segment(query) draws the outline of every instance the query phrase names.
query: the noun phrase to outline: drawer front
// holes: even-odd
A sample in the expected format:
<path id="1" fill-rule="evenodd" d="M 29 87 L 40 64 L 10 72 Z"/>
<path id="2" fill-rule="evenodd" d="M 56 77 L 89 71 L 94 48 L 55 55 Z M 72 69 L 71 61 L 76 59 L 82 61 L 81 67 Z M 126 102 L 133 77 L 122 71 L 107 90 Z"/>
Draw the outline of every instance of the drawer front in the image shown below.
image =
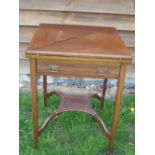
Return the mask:
<path id="1" fill-rule="evenodd" d="M 38 61 L 37 66 L 37 72 L 41 74 L 51 74 L 53 76 L 57 76 L 74 77 L 83 77 L 98 78 L 106 78 L 104 77 L 109 78 L 118 78 L 119 70 L 119 65 L 100 65 L 96 66 L 92 65 L 87 65 L 65 64 L 54 63 L 48 62 Z"/>

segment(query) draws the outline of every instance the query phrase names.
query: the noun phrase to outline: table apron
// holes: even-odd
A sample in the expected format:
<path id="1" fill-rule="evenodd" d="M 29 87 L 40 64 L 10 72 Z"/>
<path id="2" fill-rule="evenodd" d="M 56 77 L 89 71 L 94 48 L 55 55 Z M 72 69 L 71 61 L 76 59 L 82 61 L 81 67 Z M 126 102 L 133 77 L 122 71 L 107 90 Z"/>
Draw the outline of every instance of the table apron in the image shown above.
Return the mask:
<path id="1" fill-rule="evenodd" d="M 117 79 L 119 75 L 120 65 L 114 64 L 104 64 L 100 65 L 88 64 L 78 64 L 74 63 L 70 64 L 64 64 L 64 63 L 59 61 L 55 62 L 51 61 L 38 61 L 37 64 L 37 73 L 42 74 L 54 76 L 74 77 L 92 78 L 104 78 L 113 79 Z"/>

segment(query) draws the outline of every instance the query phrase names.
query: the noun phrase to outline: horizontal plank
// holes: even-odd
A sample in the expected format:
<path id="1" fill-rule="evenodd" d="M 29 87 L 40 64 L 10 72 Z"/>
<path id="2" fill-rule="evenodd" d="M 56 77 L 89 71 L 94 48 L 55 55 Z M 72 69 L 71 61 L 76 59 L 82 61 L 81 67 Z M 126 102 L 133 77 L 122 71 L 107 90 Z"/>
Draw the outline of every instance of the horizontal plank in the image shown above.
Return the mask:
<path id="1" fill-rule="evenodd" d="M 99 0 L 77 0 L 73 1 L 69 7 L 68 5 L 68 10 L 71 11 L 87 12 L 102 13 L 106 13 L 121 14 L 125 14 L 134 15 L 134 4 L 133 0 L 101 0 L 103 1 Z"/>
<path id="2" fill-rule="evenodd" d="M 68 24 L 83 25 L 101 26 L 114 27 L 118 29 L 119 30 L 129 30 L 133 31 L 134 29 L 134 17 L 132 16 L 122 15 L 106 14 L 94 14 L 78 13 L 71 13 L 66 19 L 64 23 Z"/>
<path id="3" fill-rule="evenodd" d="M 100 26 L 115 27 L 119 30 L 128 30 L 133 31 L 134 29 L 134 16 L 125 15 L 107 14 L 103 14 L 85 13 L 80 13 L 66 12 L 40 11 L 20 10 L 19 19 L 19 21 L 20 25 L 29 26 L 37 26 L 41 23 L 46 23 L 65 24 L 86 25 L 95 26 Z"/>
<path id="4" fill-rule="evenodd" d="M 100 13 L 104 13 L 121 14 L 125 14 L 134 15 L 134 1 L 132 0 L 101 0 L 78 0 L 45 0 L 47 1 L 39 0 L 28 0 L 30 1 L 24 0 L 20 0 L 19 7 L 21 9 L 34 10 L 38 10 L 57 11 L 64 11 L 83 12 L 87 12 Z"/>
<path id="5" fill-rule="evenodd" d="M 130 65 L 127 67 L 126 78 L 127 79 L 135 79 L 135 65 Z"/>
<path id="6" fill-rule="evenodd" d="M 120 35 L 122 39 L 125 43 L 127 47 L 135 47 L 135 32 L 133 31 L 119 31 Z"/>
<path id="7" fill-rule="evenodd" d="M 135 48 L 128 48 L 131 56 L 132 56 L 132 64 L 135 64 Z"/>
<path id="8" fill-rule="evenodd" d="M 37 28 L 38 27 L 26 26 L 20 26 L 19 31 L 20 31 L 19 35 L 19 39 L 20 43 L 29 43 L 31 41 L 32 37 L 34 34 Z M 135 45 L 135 36 L 133 31 L 120 31 L 120 34 L 127 47 L 134 47 Z"/>
<path id="9" fill-rule="evenodd" d="M 25 55 L 28 45 L 28 43 L 20 43 L 19 46 L 19 59 L 27 59 L 26 57 L 26 53 Z"/>
<path id="10" fill-rule="evenodd" d="M 20 26 L 19 29 L 19 42 L 24 43 L 29 43 L 31 40 L 37 28 L 37 27 L 24 26 Z"/>
<path id="11" fill-rule="evenodd" d="M 22 74 L 30 74 L 29 63 L 29 61 L 27 60 L 20 59 L 19 64 L 19 73 Z M 129 65 L 127 69 L 126 79 L 134 79 L 135 75 L 135 66 L 133 65 Z"/>
<path id="12" fill-rule="evenodd" d="M 27 59 L 25 53 L 27 49 L 28 45 L 28 43 L 20 43 L 19 46 L 19 58 L 22 59 Z M 130 53 L 132 57 L 132 62 L 134 65 L 135 61 L 135 48 L 128 48 Z"/>
<path id="13" fill-rule="evenodd" d="M 56 11 L 65 11 L 67 6 L 68 6 L 70 0 L 44 0 L 46 1 L 40 0 L 28 0 L 30 1 L 24 0 L 20 0 L 19 3 L 19 7 L 20 9 L 35 10 L 46 10 L 53 11 L 51 10 Z"/>
<path id="14" fill-rule="evenodd" d="M 63 19 L 66 17 L 66 13 L 62 12 L 52 12 L 36 11 L 20 11 L 19 16 L 19 24 L 22 25 L 37 26 L 41 23 L 48 23 L 59 24 L 63 23 Z"/>
<path id="15" fill-rule="evenodd" d="M 19 62 L 19 74 L 30 74 L 30 70 L 29 61 L 24 59 L 20 59 Z"/>

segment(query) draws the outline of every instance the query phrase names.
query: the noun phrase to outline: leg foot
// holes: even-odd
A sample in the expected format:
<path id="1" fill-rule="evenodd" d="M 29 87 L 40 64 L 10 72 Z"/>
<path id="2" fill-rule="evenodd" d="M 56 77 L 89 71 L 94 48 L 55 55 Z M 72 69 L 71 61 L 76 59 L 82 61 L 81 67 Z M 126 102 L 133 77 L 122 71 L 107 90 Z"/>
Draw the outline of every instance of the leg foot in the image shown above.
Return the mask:
<path id="1" fill-rule="evenodd" d="M 113 153 L 108 151 L 106 155 L 113 155 L 111 154 Z"/>
<path id="2" fill-rule="evenodd" d="M 37 149 L 38 149 L 38 137 L 39 136 L 35 137 L 34 142 L 34 148 Z"/>

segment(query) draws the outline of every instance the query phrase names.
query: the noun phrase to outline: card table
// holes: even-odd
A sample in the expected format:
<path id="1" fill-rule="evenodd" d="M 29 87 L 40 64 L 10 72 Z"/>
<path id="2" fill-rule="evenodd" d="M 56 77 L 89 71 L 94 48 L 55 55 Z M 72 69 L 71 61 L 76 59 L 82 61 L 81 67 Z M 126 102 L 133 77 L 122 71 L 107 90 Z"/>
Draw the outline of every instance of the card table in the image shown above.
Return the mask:
<path id="1" fill-rule="evenodd" d="M 111 154 L 114 142 L 119 114 L 124 83 L 127 65 L 131 63 L 132 59 L 127 48 L 124 43 L 120 37 L 119 32 L 115 28 L 109 27 L 95 27 L 85 26 L 69 25 L 47 24 L 40 24 L 33 37 L 30 43 L 26 52 L 26 56 L 29 58 L 30 66 L 31 87 L 32 97 L 32 114 L 33 118 L 34 140 L 34 145 L 36 149 L 38 146 L 38 138 L 43 131 L 47 126 L 50 120 L 54 119 L 57 116 L 64 112 L 75 111 L 85 112 L 86 113 L 94 118 L 102 129 L 106 136 L 109 141 L 109 147 L 108 154 Z M 58 76 L 64 77 L 87 78 L 104 79 L 103 92 L 101 97 L 96 94 L 91 95 L 89 94 L 85 96 L 80 94 L 79 96 L 64 94 L 56 92 L 51 92 L 47 93 L 47 76 L 60 77 Z M 107 84 L 107 79 L 117 79 L 118 81 L 117 91 L 112 122 L 112 127 L 111 131 L 108 130 L 104 122 L 91 107 L 89 104 L 90 97 L 96 97 L 101 100 L 101 111 L 104 106 L 104 98 L 106 90 Z M 43 75 L 44 102 L 44 106 L 47 107 L 47 100 L 48 96 L 55 95 L 59 96 L 61 100 L 60 106 L 50 115 L 46 119 L 41 128 L 38 128 L 37 101 L 37 75 Z"/>

